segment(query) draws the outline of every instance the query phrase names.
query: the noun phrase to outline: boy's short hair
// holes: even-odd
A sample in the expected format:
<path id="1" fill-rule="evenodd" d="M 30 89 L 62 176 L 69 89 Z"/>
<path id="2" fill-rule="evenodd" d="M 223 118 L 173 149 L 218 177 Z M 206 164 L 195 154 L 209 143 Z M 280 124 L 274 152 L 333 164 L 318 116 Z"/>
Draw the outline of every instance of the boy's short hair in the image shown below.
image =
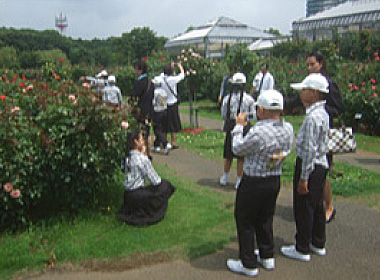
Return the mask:
<path id="1" fill-rule="evenodd" d="M 147 73 L 148 68 L 147 63 L 140 59 L 138 59 L 134 61 L 133 66 L 135 69 L 140 70 L 141 70 L 143 74 Z"/>

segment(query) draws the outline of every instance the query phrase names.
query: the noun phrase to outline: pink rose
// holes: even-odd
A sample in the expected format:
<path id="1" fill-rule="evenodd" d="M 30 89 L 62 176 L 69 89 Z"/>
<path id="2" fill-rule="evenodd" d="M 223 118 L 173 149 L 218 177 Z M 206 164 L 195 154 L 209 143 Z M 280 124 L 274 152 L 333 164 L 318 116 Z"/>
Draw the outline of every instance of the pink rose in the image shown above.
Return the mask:
<path id="1" fill-rule="evenodd" d="M 14 189 L 16 190 L 12 190 L 10 194 L 11 197 L 15 199 L 19 198 L 21 194 L 21 191 L 18 189 Z"/>
<path id="2" fill-rule="evenodd" d="M 3 187 L 3 189 L 7 192 L 11 192 L 13 189 L 13 185 L 9 182 L 7 182 Z"/>
<path id="3" fill-rule="evenodd" d="M 378 94 L 377 93 L 373 93 L 374 98 L 375 97 L 378 97 Z"/>
<path id="4" fill-rule="evenodd" d="M 372 90 L 375 90 L 376 88 L 376 86 L 372 86 Z"/>
<path id="5" fill-rule="evenodd" d="M 70 101 L 74 101 L 76 99 L 75 95 L 71 94 L 68 96 L 68 98 Z"/>
<path id="6" fill-rule="evenodd" d="M 15 107 L 11 109 L 11 113 L 13 113 L 21 110 L 20 109 L 20 108 L 16 106 L 17 107 Z"/>
<path id="7" fill-rule="evenodd" d="M 129 123 L 125 121 L 123 121 L 122 120 L 121 125 L 123 129 L 128 129 L 129 125 Z"/>

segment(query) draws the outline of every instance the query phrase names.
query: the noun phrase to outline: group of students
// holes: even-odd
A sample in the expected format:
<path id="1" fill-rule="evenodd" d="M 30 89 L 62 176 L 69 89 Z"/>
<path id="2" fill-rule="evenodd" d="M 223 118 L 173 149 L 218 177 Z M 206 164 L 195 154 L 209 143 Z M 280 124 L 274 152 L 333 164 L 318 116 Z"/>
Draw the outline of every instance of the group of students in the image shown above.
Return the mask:
<path id="1" fill-rule="evenodd" d="M 95 75 L 95 77 L 87 76 L 84 79 L 90 82 L 90 86 L 96 89 L 96 92 L 102 95 L 102 100 L 111 104 L 116 108 L 121 107 L 122 101 L 122 95 L 120 89 L 116 84 L 116 77 L 113 75 L 109 75 L 106 70 L 102 70 L 102 71 Z"/>
<path id="2" fill-rule="evenodd" d="M 152 122 L 155 136 L 155 139 L 152 150 L 156 152 L 160 151 L 161 145 L 164 149 L 164 154 L 167 155 L 170 149 L 177 149 L 175 134 L 181 130 L 181 122 L 178 109 L 178 97 L 177 84 L 185 78 L 184 70 L 181 64 L 177 63 L 178 68 L 180 72 L 178 75 L 173 75 L 174 67 L 174 62 L 163 67 L 163 73 L 151 80 L 148 78 L 147 65 L 144 61 L 138 60 L 133 63 L 136 80 L 130 96 L 137 99 L 138 105 L 138 110 L 135 117 L 139 125 L 139 130 L 135 131 L 129 132 L 127 136 L 127 153 L 124 164 L 125 168 L 126 176 L 124 184 L 124 202 L 116 216 L 122 221 L 132 225 L 141 226 L 154 224 L 163 219 L 167 210 L 169 197 L 171 197 L 175 190 L 171 183 L 159 177 L 152 165 L 151 147 L 149 138 Z M 171 143 L 167 142 L 167 133 L 171 133 Z M 150 184 L 145 184 L 145 179 L 149 179 Z"/>
<path id="3" fill-rule="evenodd" d="M 318 61 L 317 54 L 313 54 L 306 63 L 310 74 L 300 83 L 290 84 L 292 88 L 301 92 L 296 100 L 285 101 L 281 93 L 273 89 L 261 91 L 256 100 L 245 91 L 246 79 L 244 73 L 235 73 L 232 78 L 230 92 L 223 100 L 221 111 L 225 121 L 224 128 L 226 135 L 224 151 L 225 169 L 230 168 L 233 158 L 238 156 L 238 180 L 236 184 L 235 218 L 239 245 L 239 260 L 227 259 L 227 266 L 231 271 L 255 277 L 259 272 L 258 264 L 268 270 L 275 269 L 273 230 L 273 218 L 280 187 L 280 179 L 283 163 L 293 148 L 294 134 L 292 125 L 280 117 L 287 103 L 292 105 L 301 104 L 306 108 L 306 115 L 296 139 L 295 149 L 297 156 L 293 180 L 293 203 L 296 226 L 295 245 L 281 247 L 282 255 L 302 261 L 311 261 L 311 253 L 322 256 L 326 255 L 326 212 L 323 198 L 327 183 L 327 174 L 332 165 L 332 157 L 327 157 L 328 132 L 333 114 L 339 114 L 341 107 L 332 82 L 322 73 L 324 62 Z M 181 125 L 178 112 L 177 85 L 184 77 L 183 67 L 178 63 L 180 74 L 173 76 L 173 65 L 166 66 L 162 74 L 152 80 L 148 79 L 146 63 L 142 61 L 135 61 L 134 66 L 137 80 L 130 96 L 137 97 L 139 110 L 138 119 L 141 130 L 128 132 L 125 164 L 126 174 L 124 185 L 124 203 L 117 214 L 119 219 L 132 225 L 147 225 L 156 223 L 164 218 L 168 205 L 168 201 L 175 190 L 171 183 L 161 178 L 153 168 L 149 155 L 149 146 L 147 140 L 152 119 L 156 136 L 154 151 L 161 144 L 166 150 L 169 144 L 166 138 L 165 132 L 177 132 Z M 225 172 L 220 179 L 220 184 L 226 184 L 229 172 Z M 165 120 L 173 127 L 165 131 Z M 249 125 L 251 120 L 258 120 L 254 126 Z M 149 179 L 151 183 L 147 185 L 144 179 Z M 176 144 L 172 135 L 172 147 Z M 329 110 L 330 105 L 336 112 Z M 258 247 L 255 251 L 255 242 Z"/>
<path id="4" fill-rule="evenodd" d="M 301 83 L 291 84 L 292 88 L 301 92 L 295 100 L 285 100 L 279 91 L 272 89 L 260 92 L 256 100 L 244 91 L 247 78 L 241 73 L 235 73 L 232 78 L 230 92 L 223 100 L 221 112 L 225 122 L 224 129 L 226 133 L 224 152 L 225 163 L 224 172 L 220 179 L 220 185 L 226 185 L 228 177 L 228 172 L 233 158 L 237 157 L 237 172 L 238 178 L 236 185 L 235 217 L 239 246 L 239 259 L 227 259 L 227 266 L 231 271 L 255 277 L 259 272 L 258 264 L 269 271 L 275 269 L 273 233 L 273 218 L 275 211 L 277 198 L 280 188 L 280 180 L 283 162 L 292 150 L 294 134 L 292 125 L 281 118 L 282 112 L 290 110 L 284 105 L 289 102 L 289 106 L 303 105 L 306 109 L 306 115 L 296 139 L 295 149 L 297 156 L 293 180 L 293 204 L 296 227 L 295 245 L 281 247 L 281 252 L 284 256 L 302 261 L 311 261 L 311 253 L 321 256 L 326 255 L 326 224 L 334 218 L 336 210 L 326 211 L 327 207 L 332 207 L 332 199 L 324 203 L 324 193 L 331 191 L 327 176 L 332 167 L 332 155 L 328 155 L 328 134 L 332 119 L 341 113 L 342 106 L 340 95 L 335 84 L 329 80 L 325 71 L 325 63 L 321 53 L 312 53 L 306 61 L 309 74 Z M 249 120 L 257 120 L 256 126 L 251 127 Z M 255 251 L 255 242 L 258 247 Z"/>

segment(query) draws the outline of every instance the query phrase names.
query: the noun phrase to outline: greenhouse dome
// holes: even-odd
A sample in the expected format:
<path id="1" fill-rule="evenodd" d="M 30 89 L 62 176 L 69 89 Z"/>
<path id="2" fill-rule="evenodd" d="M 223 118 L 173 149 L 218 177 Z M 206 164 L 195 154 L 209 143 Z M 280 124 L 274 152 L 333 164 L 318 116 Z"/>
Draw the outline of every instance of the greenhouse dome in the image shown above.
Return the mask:
<path id="1" fill-rule="evenodd" d="M 192 47 L 203 54 L 205 57 L 212 58 L 218 58 L 223 57 L 226 49 L 238 43 L 243 43 L 250 44 L 259 39 L 269 39 L 275 37 L 274 35 L 266 33 L 258 29 L 236 21 L 226 17 L 222 17 L 211 21 L 203 25 L 190 30 L 167 41 L 164 48 L 171 53 L 179 53 L 183 48 Z"/>

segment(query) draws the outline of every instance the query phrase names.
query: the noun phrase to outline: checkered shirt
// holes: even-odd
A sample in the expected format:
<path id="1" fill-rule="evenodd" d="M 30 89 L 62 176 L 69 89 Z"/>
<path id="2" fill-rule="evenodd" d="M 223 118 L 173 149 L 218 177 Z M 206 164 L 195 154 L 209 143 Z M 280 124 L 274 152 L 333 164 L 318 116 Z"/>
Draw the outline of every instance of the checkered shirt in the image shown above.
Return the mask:
<path id="1" fill-rule="evenodd" d="M 327 169 L 328 165 L 326 154 L 328 150 L 329 117 L 325 109 L 325 101 L 321 101 L 313 104 L 306 111 L 306 116 L 299 131 L 299 133 L 296 142 L 296 148 L 295 148 L 297 156 L 302 159 L 302 169 L 300 178 L 304 180 L 308 179 L 311 172 L 314 170 L 315 164 L 320 165 Z"/>
<path id="2" fill-rule="evenodd" d="M 240 99 L 240 93 L 230 93 L 232 94 L 231 98 L 230 107 L 230 115 L 228 118 L 227 113 L 228 100 L 230 96 L 231 95 L 227 95 L 223 100 L 223 102 L 221 108 L 221 114 L 224 120 L 225 119 L 232 119 L 234 120 L 238 110 Z M 242 103 L 240 108 L 240 112 L 254 113 L 256 112 L 255 108 L 255 104 L 254 100 L 251 96 L 244 92 L 243 94 L 243 98 Z"/>
<path id="3" fill-rule="evenodd" d="M 134 190 L 145 186 L 145 179 L 149 179 L 152 185 L 158 185 L 161 183 L 161 179 L 154 169 L 148 157 L 142 154 L 138 151 L 131 151 L 130 156 L 126 160 L 126 175 L 124 185 L 125 190 Z"/>
<path id="4" fill-rule="evenodd" d="M 290 123 L 280 120 L 267 119 L 258 121 L 255 126 L 251 128 L 247 134 L 243 137 L 243 125 L 236 125 L 231 133 L 233 138 L 232 151 L 238 156 L 243 156 L 245 157 L 243 169 L 245 175 L 255 177 L 260 177 L 277 176 L 281 175 L 283 162 L 290 153 L 293 145 L 293 140 L 294 136 L 293 131 L 293 127 Z"/>

